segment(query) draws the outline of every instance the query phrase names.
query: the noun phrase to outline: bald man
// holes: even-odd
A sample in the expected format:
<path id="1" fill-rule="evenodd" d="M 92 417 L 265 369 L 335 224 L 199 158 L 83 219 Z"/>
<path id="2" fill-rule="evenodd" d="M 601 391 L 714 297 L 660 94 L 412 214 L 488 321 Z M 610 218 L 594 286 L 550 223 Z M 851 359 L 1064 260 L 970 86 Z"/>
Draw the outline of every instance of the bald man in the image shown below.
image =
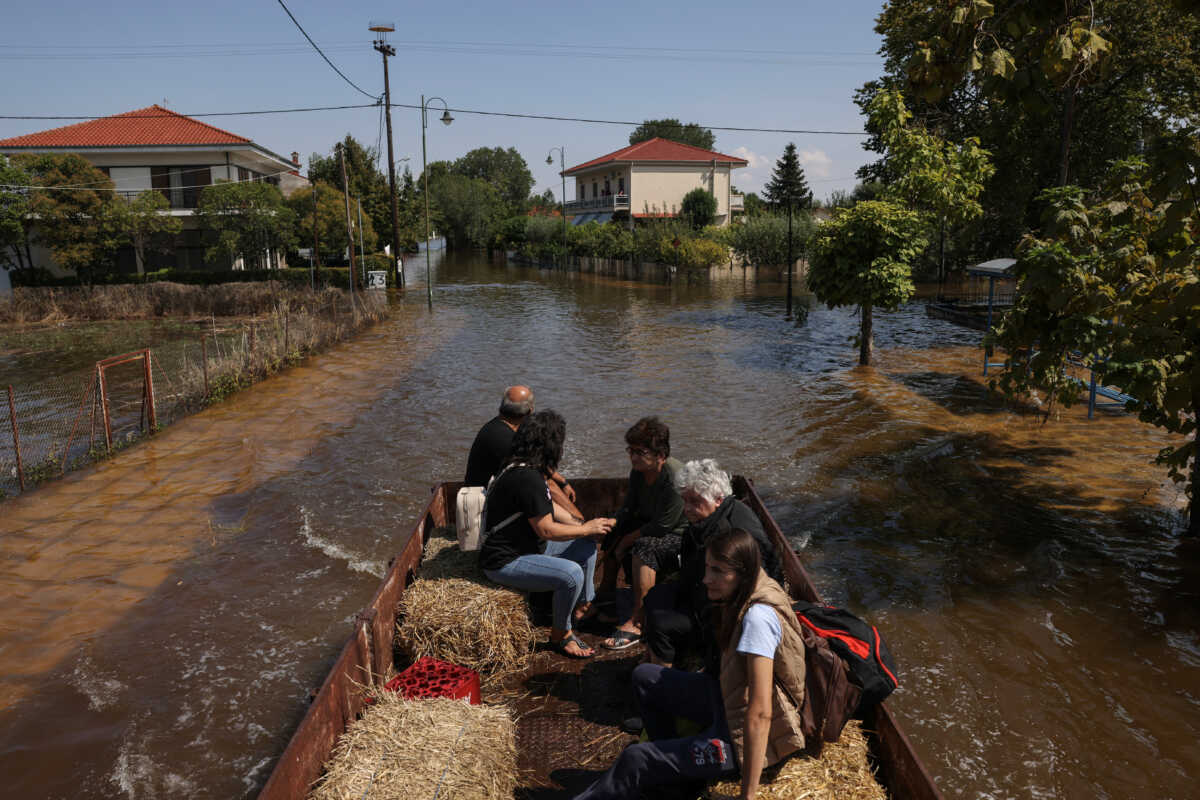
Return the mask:
<path id="1" fill-rule="evenodd" d="M 509 456 L 513 436 L 522 423 L 534 409 L 534 393 L 528 386 L 514 385 L 506 389 L 502 397 L 498 415 L 483 426 L 478 433 L 470 449 L 464 483 L 468 486 L 486 486 L 492 476 L 496 474 Z M 552 500 L 572 517 L 582 520 L 582 516 L 574 505 L 575 491 L 559 473 L 555 472 L 548 482 Z"/>

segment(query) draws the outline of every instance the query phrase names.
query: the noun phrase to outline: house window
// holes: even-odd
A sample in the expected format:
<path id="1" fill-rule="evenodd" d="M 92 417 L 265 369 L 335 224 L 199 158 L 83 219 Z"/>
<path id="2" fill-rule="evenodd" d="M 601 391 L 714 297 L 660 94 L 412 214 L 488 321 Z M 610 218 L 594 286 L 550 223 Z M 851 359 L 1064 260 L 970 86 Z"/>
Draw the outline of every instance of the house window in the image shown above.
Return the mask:
<path id="1" fill-rule="evenodd" d="M 592 187 L 592 199 L 596 199 L 598 195 L 598 184 L 593 180 Z"/>
<path id="2" fill-rule="evenodd" d="M 604 182 L 604 195 L 608 197 L 611 193 L 611 186 L 610 182 L 607 177 Z"/>
<path id="3" fill-rule="evenodd" d="M 618 178 L 618 195 L 625 195 L 625 184 L 623 175 Z"/>
<path id="4" fill-rule="evenodd" d="M 202 188 L 211 184 L 211 169 L 207 166 L 183 166 L 179 167 L 151 166 L 151 187 L 164 195 L 172 208 L 193 208 L 197 206 L 200 192 Z"/>

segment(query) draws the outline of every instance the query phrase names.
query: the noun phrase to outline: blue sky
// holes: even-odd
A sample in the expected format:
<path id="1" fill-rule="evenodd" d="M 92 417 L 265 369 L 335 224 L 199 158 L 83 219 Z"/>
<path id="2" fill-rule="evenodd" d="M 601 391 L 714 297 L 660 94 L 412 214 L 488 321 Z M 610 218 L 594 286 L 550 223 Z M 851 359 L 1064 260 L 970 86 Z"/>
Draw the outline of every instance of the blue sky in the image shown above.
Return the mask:
<path id="1" fill-rule="evenodd" d="M 862 131 L 862 119 L 852 102 L 853 90 L 880 74 L 879 38 L 872 28 L 880 3 L 750 2 L 708 5 L 702 2 L 510 3 L 445 2 L 403 6 L 377 2 L 291 2 L 287 6 L 340 70 L 369 93 L 382 94 L 381 58 L 371 47 L 370 19 L 392 20 L 397 30 L 388 37 L 398 51 L 390 66 L 393 103 L 418 104 L 421 94 L 444 97 L 452 108 L 633 121 L 664 116 L 719 126 Z M 370 103 L 320 59 L 275 0 L 199 3 L 127 1 L 111 5 L 75 0 L 47 0 L 6 15 L 0 35 L 0 61 L 8 78 L 0 89 L 0 108 L 5 115 L 107 115 L 161 103 L 181 114 Z M 449 128 L 430 120 L 428 160 L 452 159 L 478 146 L 516 147 L 530 165 L 537 190 L 561 191 L 557 167 L 544 164 L 551 147 L 564 146 L 568 167 L 625 146 L 630 127 L 457 114 Z M 816 196 L 853 187 L 855 169 L 867 160 L 860 136 L 804 135 L 718 131 L 716 150 L 748 158 L 752 166 L 735 172 L 734 183 L 744 191 L 759 191 L 787 142 L 795 141 Z M 380 119 L 377 108 L 284 115 L 204 118 L 280 154 L 326 152 L 347 132 L 371 146 L 379 139 Z M 393 118 L 396 158 L 410 157 L 414 175 L 421 171 L 420 111 L 395 108 Z M 51 121 L 0 120 L 0 139 L 65 124 Z"/>

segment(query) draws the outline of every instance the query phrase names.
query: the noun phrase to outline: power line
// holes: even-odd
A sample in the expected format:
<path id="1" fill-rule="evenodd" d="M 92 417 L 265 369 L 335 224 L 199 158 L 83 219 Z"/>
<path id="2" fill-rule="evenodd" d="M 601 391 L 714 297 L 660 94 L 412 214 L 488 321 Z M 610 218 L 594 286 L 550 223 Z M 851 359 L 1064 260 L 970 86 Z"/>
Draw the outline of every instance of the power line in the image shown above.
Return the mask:
<path id="1" fill-rule="evenodd" d="M 365 91 L 347 77 L 325 54 L 321 49 L 306 32 L 292 13 L 287 7 L 282 0 L 277 0 L 299 30 L 330 67 L 350 85 L 365 96 L 377 99 L 377 96 Z"/>
<path id="2" fill-rule="evenodd" d="M 638 127 L 645 121 L 611 120 L 513 112 L 488 111 L 460 108 L 448 108 L 454 113 L 502 117 Z M 719 131 L 808 135 L 839 135 L 868 136 L 865 131 L 806 129 L 767 128 L 739 126 L 724 126 L 695 123 L 703 128 Z M 227 112 L 211 112 L 179 115 L 195 118 L 208 117 L 264 115 L 367 108 L 374 108 L 382 102 L 368 104 Z M 0 119 L 27 120 L 89 120 L 104 119 L 108 117 L 59 115 L 55 116 L 23 115 L 0 115 Z M 169 114 L 132 114 L 118 115 L 122 119 L 153 119 L 174 116 L 177 112 Z M 420 104 L 391 103 L 391 107 L 420 110 Z"/>

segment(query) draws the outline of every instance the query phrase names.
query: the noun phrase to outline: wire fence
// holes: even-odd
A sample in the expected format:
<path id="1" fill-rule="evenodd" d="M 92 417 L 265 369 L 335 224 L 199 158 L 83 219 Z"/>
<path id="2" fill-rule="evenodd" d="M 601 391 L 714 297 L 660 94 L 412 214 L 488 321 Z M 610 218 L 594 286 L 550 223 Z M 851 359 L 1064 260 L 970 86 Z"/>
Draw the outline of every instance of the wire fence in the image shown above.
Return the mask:
<path id="1" fill-rule="evenodd" d="M 0 499 L 24 492 L 69 471 L 107 457 L 163 427 L 348 336 L 387 315 L 387 301 L 382 292 L 360 293 L 354 300 L 337 290 L 325 292 L 320 302 L 295 311 L 282 304 L 271 313 L 248 320 L 207 322 L 196 336 L 169 340 L 150 348 L 111 355 L 89 367 L 0 387 L 0 404 L 5 418 L 0 437 Z"/>

